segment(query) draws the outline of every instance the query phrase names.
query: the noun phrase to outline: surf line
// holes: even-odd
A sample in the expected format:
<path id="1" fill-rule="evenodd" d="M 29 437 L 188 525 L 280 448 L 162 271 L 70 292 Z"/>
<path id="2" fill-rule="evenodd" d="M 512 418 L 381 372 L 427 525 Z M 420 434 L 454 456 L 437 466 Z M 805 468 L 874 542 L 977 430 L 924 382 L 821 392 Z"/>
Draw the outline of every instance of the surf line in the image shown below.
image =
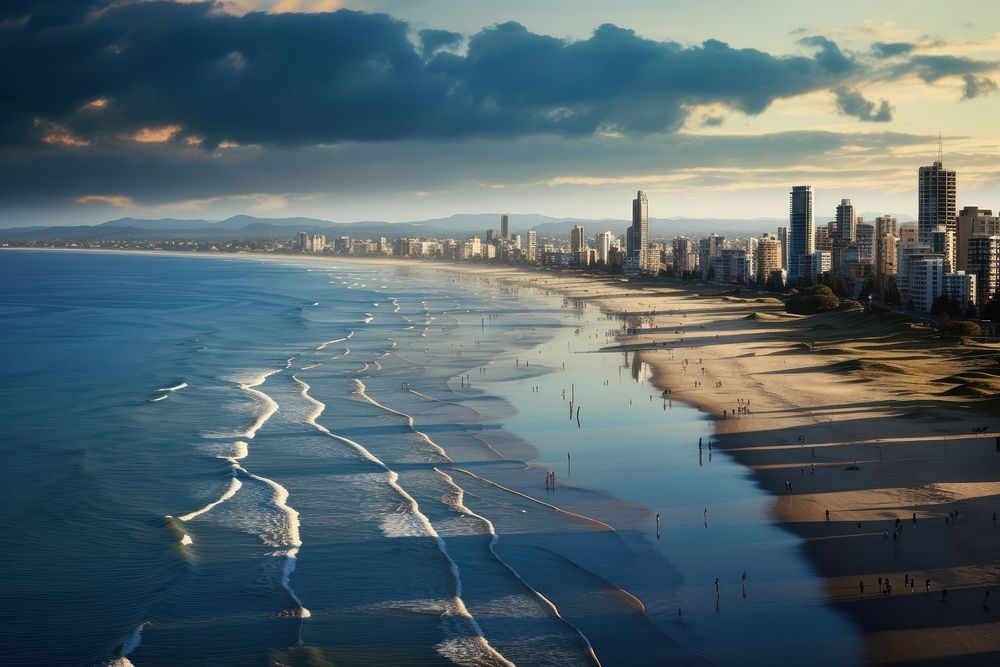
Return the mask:
<path id="1" fill-rule="evenodd" d="M 293 374 L 292 379 L 300 385 L 302 397 L 314 406 L 313 410 L 307 415 L 306 422 L 322 433 L 352 448 L 366 460 L 379 467 L 387 473 L 387 483 L 408 505 L 411 513 L 418 519 L 428 535 L 434 539 L 439 550 L 447 561 L 454 581 L 454 593 L 452 604 L 454 611 L 466 621 L 476 640 L 487 653 L 506 667 L 514 667 L 514 663 L 510 662 L 489 643 L 478 622 L 468 610 L 462 598 L 462 580 L 457 563 L 450 555 L 444 542 L 426 515 L 421 511 L 418 502 L 398 483 L 399 475 L 358 442 L 332 432 L 317 421 L 326 406 L 309 394 L 310 386 Z"/>
<path id="2" fill-rule="evenodd" d="M 352 329 L 347 335 L 341 338 L 330 340 L 322 343 L 314 349 L 321 350 L 325 349 L 329 345 L 345 341 L 349 339 L 354 336 L 354 332 Z"/>
<path id="3" fill-rule="evenodd" d="M 448 462 L 453 462 L 444 449 L 436 443 L 425 433 L 416 429 L 414 421 L 412 416 L 408 414 L 389 407 L 377 401 L 366 393 L 366 386 L 360 379 L 354 378 L 354 382 L 356 386 L 356 393 L 366 401 L 375 406 L 390 413 L 395 414 L 404 418 L 410 431 L 419 437 L 438 454 Z"/>
<path id="4" fill-rule="evenodd" d="M 544 604 L 548 607 L 555 616 L 578 635 L 584 645 L 584 649 L 593 662 L 600 667 L 601 663 L 594 650 L 590 641 L 580 629 L 562 616 L 554 603 L 526 582 L 520 574 L 497 554 L 495 547 L 499 540 L 494 525 L 490 520 L 467 507 L 464 503 L 464 489 L 455 483 L 452 477 L 435 466 L 434 471 L 444 478 L 447 484 L 453 488 L 456 494 L 455 507 L 461 513 L 481 521 L 487 529 L 490 536 L 489 549 L 496 560 L 511 572 L 513 576 Z"/>
<path id="5" fill-rule="evenodd" d="M 612 532 L 617 532 L 613 526 L 597 519 L 573 512 L 542 501 L 520 492 L 509 488 L 462 468 L 452 468 L 454 470 L 470 476 L 479 480 L 487 484 L 518 496 L 532 502 L 546 507 L 555 511 L 575 517 L 595 524 L 603 527 Z"/>

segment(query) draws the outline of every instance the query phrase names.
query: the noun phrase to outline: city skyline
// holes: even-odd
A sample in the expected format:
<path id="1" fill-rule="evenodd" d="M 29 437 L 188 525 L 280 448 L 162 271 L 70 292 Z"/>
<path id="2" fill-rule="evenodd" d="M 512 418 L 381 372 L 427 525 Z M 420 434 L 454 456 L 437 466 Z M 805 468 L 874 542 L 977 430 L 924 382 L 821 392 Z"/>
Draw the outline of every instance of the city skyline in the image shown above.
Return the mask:
<path id="1" fill-rule="evenodd" d="M 0 226 L 92 223 L 123 216 L 222 218 L 235 214 L 399 221 L 481 212 L 537 213 L 557 217 L 622 218 L 617 202 L 639 188 L 661 203 L 651 217 L 782 217 L 788 183 L 812 183 L 823 219 L 841 198 L 851 198 L 858 210 L 918 216 L 913 164 L 932 164 L 942 134 L 945 164 L 962 172 L 962 205 L 1000 206 L 996 156 L 1000 143 L 993 117 L 1000 42 L 993 32 L 1000 10 L 994 3 L 970 3 L 960 17 L 931 4 L 914 13 L 911 3 L 844 3 L 807 12 L 779 1 L 768 25 L 748 36 L 739 21 L 712 21 L 720 8 L 737 18 L 756 11 L 729 1 L 709 7 L 641 2 L 621 8 L 585 1 L 570 16 L 536 3 L 402 3 L 387 0 L 113 4 L 91 0 L 66 10 L 53 2 L 15 3 L 0 9 L 7 71 L 19 71 L 5 89 L 1 163 Z M 153 60 L 171 63 L 157 76 L 142 67 Z M 370 85 L 351 88 L 349 72 L 363 75 Z M 53 92 L 39 96 L 31 82 L 42 79 Z M 192 44 L 187 58 L 174 58 L 181 44 Z M 35 50 L 44 42 L 55 58 L 43 58 Z M 266 68 L 269 60 L 281 64 L 282 78 Z M 347 34 L 367 37 L 362 45 L 338 36 Z"/>

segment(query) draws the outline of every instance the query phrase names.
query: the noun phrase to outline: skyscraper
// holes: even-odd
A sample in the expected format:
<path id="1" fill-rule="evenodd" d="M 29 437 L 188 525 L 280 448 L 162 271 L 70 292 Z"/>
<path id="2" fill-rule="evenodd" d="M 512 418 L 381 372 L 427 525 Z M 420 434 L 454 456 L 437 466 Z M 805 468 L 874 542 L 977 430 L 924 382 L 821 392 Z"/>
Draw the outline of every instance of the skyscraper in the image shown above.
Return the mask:
<path id="1" fill-rule="evenodd" d="M 501 239 L 505 240 L 510 238 L 510 234 L 509 217 L 506 213 L 501 216 Z"/>
<path id="2" fill-rule="evenodd" d="M 645 191 L 639 190 L 636 197 L 633 201 L 631 235 L 631 244 L 628 249 L 629 257 L 633 259 L 639 267 L 645 266 L 646 247 L 649 243 L 648 222 L 648 199 Z"/>
<path id="3" fill-rule="evenodd" d="M 538 258 L 537 249 L 537 233 L 534 229 L 527 232 L 527 260 L 530 262 L 536 262 Z"/>
<path id="4" fill-rule="evenodd" d="M 576 253 L 582 253 L 586 248 L 585 227 L 581 224 L 576 224 L 571 231 L 571 252 Z"/>
<path id="5" fill-rule="evenodd" d="M 595 241 L 596 242 L 597 260 L 606 264 L 609 261 L 610 251 L 614 237 L 614 233 L 610 231 L 597 233 Z"/>
<path id="6" fill-rule="evenodd" d="M 815 232 L 813 198 L 813 191 L 812 186 L 793 186 L 790 197 L 789 236 L 788 253 L 789 279 L 801 278 L 800 265 L 803 256 L 810 255 L 815 251 Z"/>
<path id="7" fill-rule="evenodd" d="M 848 242 L 855 240 L 855 226 L 856 224 L 855 211 L 850 199 L 842 199 L 836 208 L 836 221 L 837 225 L 836 238 L 842 241 Z"/>
<path id="8" fill-rule="evenodd" d="M 918 240 L 921 245 L 931 245 L 932 235 L 942 225 L 954 231 L 956 215 L 956 171 L 944 169 L 940 158 L 930 166 L 920 167 L 918 173 Z"/>
<path id="9" fill-rule="evenodd" d="M 1000 236 L 977 236 L 970 238 L 967 262 L 968 266 L 967 273 L 976 275 L 977 291 L 976 304 L 981 307 L 986 304 L 1000 289 Z"/>
<path id="10" fill-rule="evenodd" d="M 983 209 L 973 206 L 967 206 L 962 209 L 957 218 L 956 242 L 955 246 L 956 254 L 956 270 L 968 271 L 969 241 L 972 237 L 1000 235 L 1000 216 L 994 216 L 991 209 Z"/>
<path id="11" fill-rule="evenodd" d="M 675 237 L 672 242 L 673 268 L 675 275 L 680 275 L 687 271 L 694 271 L 696 262 L 692 241 L 687 237 Z"/>
<path id="12" fill-rule="evenodd" d="M 788 228 L 783 226 L 778 228 L 778 232 L 777 237 L 781 245 L 781 254 L 780 258 L 781 264 L 781 269 L 788 269 L 788 245 L 789 241 Z"/>

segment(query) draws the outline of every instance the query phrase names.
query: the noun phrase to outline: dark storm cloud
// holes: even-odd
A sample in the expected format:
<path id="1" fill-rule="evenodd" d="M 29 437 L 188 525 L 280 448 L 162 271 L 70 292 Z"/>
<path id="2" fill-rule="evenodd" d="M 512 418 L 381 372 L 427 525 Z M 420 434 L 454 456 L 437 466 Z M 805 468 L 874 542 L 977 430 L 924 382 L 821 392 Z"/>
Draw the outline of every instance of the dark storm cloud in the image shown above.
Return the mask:
<path id="1" fill-rule="evenodd" d="M 889 58 L 906 55 L 910 53 L 916 48 L 915 44 L 904 42 L 893 42 L 889 43 L 883 42 L 877 42 L 872 45 L 872 53 L 878 58 Z"/>
<path id="2" fill-rule="evenodd" d="M 784 132 L 757 136 L 702 136 L 676 134 L 628 138 L 582 137 L 570 142 L 556 136 L 532 136 L 512 140 L 472 139 L 461 142 L 406 141 L 369 143 L 349 142 L 335 146 L 281 147 L 227 151 L 207 159 L 201 151 L 174 151 L 164 147 L 145 146 L 135 150 L 99 147 L 83 151 L 65 148 L 0 152 L 0 174 L 5 174 L 0 192 L 0 210 L 18 204 L 57 204 L 89 195 L 129 196 L 139 203 L 153 205 L 254 193 L 354 195 L 385 190 L 438 190 L 480 183 L 503 184 L 532 183 L 566 175 L 615 179 L 623 174 L 666 173 L 701 168 L 731 168 L 730 181 L 745 182 L 747 164 L 756 169 L 781 169 L 791 164 L 842 165 L 839 152 L 850 146 L 855 157 L 871 154 L 883 158 L 896 147 L 934 144 L 936 137 L 891 133 Z"/>
<path id="3" fill-rule="evenodd" d="M 963 90 L 963 99 L 972 99 L 998 91 L 998 84 L 993 80 L 986 77 L 977 77 L 967 73 L 963 78 L 964 83 Z"/>
<path id="4" fill-rule="evenodd" d="M 452 31 L 436 29 L 424 29 L 419 32 L 421 51 L 424 57 L 429 57 L 439 50 L 443 48 L 455 47 L 461 43 L 463 39 L 463 35 Z"/>
<path id="5" fill-rule="evenodd" d="M 224 14 L 208 3 L 153 2 L 109 4 L 93 2 L 62 11 L 63 3 L 18 3 L 3 10 L 8 18 L 30 16 L 24 27 L 5 29 L 0 47 L 0 67 L 5 73 L 0 95 L 0 140 L 11 146 L 36 141 L 55 125 L 88 142 L 106 142 L 144 127 L 174 125 L 183 128 L 177 137 L 202 136 L 209 148 L 221 141 L 268 144 L 305 144 L 421 138 L 458 139 L 475 136 L 512 137 L 535 133 L 590 134 L 605 128 L 627 133 L 671 131 L 683 124 L 691 104 L 716 103 L 756 115 L 776 100 L 837 84 L 859 69 L 854 59 L 825 37 L 808 37 L 801 43 L 815 52 L 810 56 L 776 56 L 756 49 L 736 49 L 715 39 L 693 46 L 649 40 L 614 25 L 601 25 L 588 40 L 571 41 L 533 33 L 517 23 L 500 24 L 471 36 L 465 55 L 439 51 L 427 60 L 423 55 L 455 42 L 456 34 L 431 30 L 415 45 L 408 25 L 387 15 L 344 11 L 322 14 Z M 85 107 L 97 97 L 109 100 L 102 109 Z"/>
<path id="6" fill-rule="evenodd" d="M 888 122 L 892 120 L 892 108 L 887 100 L 883 99 L 879 104 L 867 99 L 858 91 L 841 86 L 834 89 L 839 113 L 855 117 L 862 121 L 869 122 Z"/>
<path id="7" fill-rule="evenodd" d="M 917 55 L 912 57 L 907 61 L 895 67 L 893 71 L 896 76 L 901 76 L 912 72 L 928 83 L 933 83 L 943 78 L 953 76 L 963 76 L 996 69 L 1000 64 L 996 62 L 978 60 L 965 57 L 946 55 Z"/>

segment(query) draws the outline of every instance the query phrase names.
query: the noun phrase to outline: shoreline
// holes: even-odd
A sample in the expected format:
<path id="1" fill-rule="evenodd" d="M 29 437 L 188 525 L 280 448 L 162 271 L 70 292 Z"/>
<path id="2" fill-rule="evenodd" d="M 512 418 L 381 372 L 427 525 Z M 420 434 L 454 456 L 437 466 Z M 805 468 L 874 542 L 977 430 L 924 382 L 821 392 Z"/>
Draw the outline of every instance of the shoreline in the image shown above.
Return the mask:
<path id="1" fill-rule="evenodd" d="M 874 333 L 864 327 L 838 332 L 838 324 L 857 322 L 859 313 L 787 317 L 773 299 L 735 298 L 719 287 L 675 282 L 635 285 L 602 278 L 459 263 L 255 253 L 185 253 L 165 251 L 96 250 L 100 252 L 286 261 L 382 263 L 488 274 L 501 281 L 519 282 L 597 304 L 604 311 L 641 320 L 642 327 L 609 351 L 632 350 L 653 368 L 652 384 L 712 417 L 718 445 L 752 473 L 755 483 L 773 495 L 773 521 L 801 539 L 803 552 L 823 576 L 830 605 L 857 620 L 865 635 L 869 661 L 883 663 L 964 658 L 963 664 L 995 663 L 1000 655 L 1000 623 L 980 606 L 986 589 L 998 594 L 1000 533 L 990 525 L 990 513 L 1000 510 L 1000 453 L 989 446 L 1000 433 L 999 418 L 963 407 L 964 398 L 986 395 L 994 379 L 971 376 L 943 385 L 938 379 L 970 372 L 990 374 L 990 357 L 1000 359 L 998 346 L 976 345 L 983 358 L 938 358 L 916 354 L 905 333 L 919 342 L 926 333 L 896 322 Z M 905 537 L 898 544 L 883 537 L 897 518 L 903 521 Z M 877 593 L 876 577 L 891 577 L 896 592 L 888 599 Z M 957 524 L 944 524 L 944 516 L 958 509 L 963 517 Z M 904 575 L 921 583 L 912 595 L 902 584 Z M 23 248 L 36 251 L 95 252 L 88 249 Z M 942 587 L 950 589 L 948 604 L 939 601 Z M 866 581 L 865 596 L 858 595 L 858 579 Z M 925 578 L 932 581 L 930 594 L 921 592 Z M 689 358 L 687 373 L 680 364 L 681 352 Z M 791 481 L 794 491 L 782 494 L 784 481 Z"/>

